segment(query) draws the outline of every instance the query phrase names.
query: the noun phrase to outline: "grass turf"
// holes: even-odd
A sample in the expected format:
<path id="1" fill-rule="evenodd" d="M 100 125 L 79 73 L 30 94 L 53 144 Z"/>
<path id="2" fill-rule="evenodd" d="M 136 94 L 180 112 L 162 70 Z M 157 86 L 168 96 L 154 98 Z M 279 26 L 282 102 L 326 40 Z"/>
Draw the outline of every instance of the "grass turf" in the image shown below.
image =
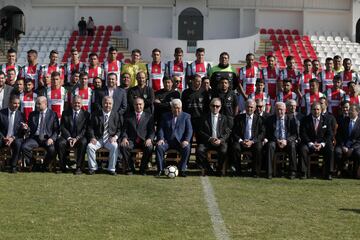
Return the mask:
<path id="1" fill-rule="evenodd" d="M 355 239 L 359 239 L 360 233 L 360 181 L 344 179 L 331 181 L 317 180 L 299 180 L 275 179 L 271 181 L 264 179 L 236 178 L 212 178 L 211 182 L 226 226 L 232 239 Z"/>
<path id="2" fill-rule="evenodd" d="M 22 173 L 15 175 L 0 172 L 0 239 L 150 239 L 215 239 L 203 194 L 200 178 L 196 177 L 169 179 L 158 179 L 151 176 L 121 176 L 113 177 L 105 174 L 75 176 L 71 174 L 31 173 Z M 226 226 L 232 239 L 357 239 L 360 234 L 360 182 L 356 180 L 335 180 L 331 182 L 322 180 L 291 181 L 284 179 L 275 179 L 271 181 L 264 179 L 238 178 L 217 178 L 210 178 Z"/>
<path id="3" fill-rule="evenodd" d="M 0 239 L 120 239 L 214 239 L 210 220 L 204 202 L 200 181 L 198 177 L 194 177 L 170 179 L 158 179 L 151 176 L 144 177 L 138 176 L 119 176 L 115 177 L 102 174 L 91 176 L 74 176 L 70 174 L 32 173 L 22 173 L 15 175 L 0 172 Z"/>

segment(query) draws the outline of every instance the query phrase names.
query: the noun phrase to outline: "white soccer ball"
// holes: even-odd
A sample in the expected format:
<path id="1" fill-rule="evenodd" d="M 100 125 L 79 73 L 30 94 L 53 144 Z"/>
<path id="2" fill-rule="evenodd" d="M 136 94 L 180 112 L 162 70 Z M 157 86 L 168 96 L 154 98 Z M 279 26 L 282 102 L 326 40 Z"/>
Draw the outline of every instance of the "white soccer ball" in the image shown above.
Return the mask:
<path id="1" fill-rule="evenodd" d="M 178 170 L 176 166 L 169 165 L 171 166 L 166 167 L 164 171 L 165 175 L 170 178 L 176 178 L 174 177 L 178 176 Z"/>

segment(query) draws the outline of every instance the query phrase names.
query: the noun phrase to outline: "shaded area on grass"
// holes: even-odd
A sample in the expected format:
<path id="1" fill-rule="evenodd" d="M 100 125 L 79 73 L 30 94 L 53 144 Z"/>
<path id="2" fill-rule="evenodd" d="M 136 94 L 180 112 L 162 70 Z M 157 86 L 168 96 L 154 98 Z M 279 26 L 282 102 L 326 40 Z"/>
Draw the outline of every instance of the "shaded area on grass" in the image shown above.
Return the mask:
<path id="1" fill-rule="evenodd" d="M 264 179 L 238 178 L 212 178 L 211 180 L 219 206 L 227 228 L 233 239 L 357 239 L 360 234 L 360 220 L 359 215 L 360 203 L 359 180 L 335 180 L 331 182 L 322 180 L 291 181 L 286 179 L 275 179 L 271 181 Z"/>
<path id="2" fill-rule="evenodd" d="M 214 239 L 211 224 L 203 198 L 199 179 L 194 177 L 160 180 L 150 176 L 145 177 L 137 176 L 119 176 L 115 177 L 106 175 L 83 176 L 74 176 L 70 174 L 55 175 L 55 174 L 27 173 L 14 175 L 0 174 L 0 239 L 138 239 Z"/>

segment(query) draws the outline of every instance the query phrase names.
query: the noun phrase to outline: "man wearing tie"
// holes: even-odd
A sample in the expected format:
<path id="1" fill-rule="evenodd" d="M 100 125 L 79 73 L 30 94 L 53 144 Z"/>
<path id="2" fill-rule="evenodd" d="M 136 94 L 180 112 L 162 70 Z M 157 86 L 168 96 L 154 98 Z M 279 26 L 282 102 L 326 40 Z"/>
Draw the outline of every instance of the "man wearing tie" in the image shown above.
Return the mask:
<path id="1" fill-rule="evenodd" d="M 0 147 L 11 147 L 12 151 L 11 160 L 11 164 L 10 173 L 17 173 L 17 162 L 19 159 L 19 155 L 23 138 L 24 131 L 23 126 L 23 121 L 24 121 L 22 113 L 18 110 L 20 105 L 20 101 L 19 96 L 13 95 L 10 100 L 9 107 L 4 109 L 0 110 Z"/>
<path id="2" fill-rule="evenodd" d="M 267 155 L 267 160 L 268 178 L 271 179 L 272 177 L 272 165 L 274 156 L 276 151 L 284 151 L 288 154 L 289 158 L 289 163 L 290 167 L 289 176 L 290 179 L 294 179 L 296 176 L 297 167 L 296 154 L 296 148 L 297 130 L 296 121 L 293 117 L 285 115 L 286 111 L 285 103 L 281 102 L 277 102 L 275 105 L 275 114 L 267 118 L 265 123 L 266 129 Z"/>
<path id="3" fill-rule="evenodd" d="M 162 176 L 164 165 L 164 158 L 165 152 L 169 149 L 175 149 L 179 151 L 181 155 L 181 160 L 179 166 L 180 172 L 180 176 L 186 177 L 186 172 L 187 162 L 190 155 L 191 145 L 190 147 L 190 142 L 193 132 L 189 114 L 182 112 L 182 103 L 180 99 L 172 99 L 171 104 L 172 112 L 164 114 L 160 125 L 157 138 L 158 140 L 156 148 L 156 159 L 158 166 L 158 176 Z"/>
<path id="4" fill-rule="evenodd" d="M 358 104 L 354 104 L 350 106 L 349 117 L 345 117 L 344 121 L 340 122 L 337 135 L 337 145 L 335 149 L 335 157 L 338 168 L 341 172 L 343 170 L 345 165 L 344 162 L 344 156 L 353 160 L 354 162 L 354 168 L 356 171 L 355 173 L 359 179 L 360 175 L 359 163 L 360 159 L 360 120 L 359 116 L 360 108 Z"/>
<path id="5" fill-rule="evenodd" d="M 80 95 L 75 95 L 72 99 L 71 104 L 72 108 L 68 110 L 63 112 L 60 127 L 61 135 L 56 142 L 61 171 L 63 172 L 67 172 L 66 165 L 66 151 L 70 148 L 74 148 L 76 152 L 76 169 L 75 174 L 80 175 L 82 172 L 82 164 L 84 160 L 87 143 L 86 134 L 87 127 L 89 123 L 90 114 L 82 109 L 82 99 Z"/>
<path id="6" fill-rule="evenodd" d="M 329 122 L 321 113 L 322 111 L 320 102 L 314 102 L 311 106 L 311 113 L 302 120 L 300 127 L 300 133 L 302 144 L 300 148 L 301 162 L 301 179 L 306 179 L 307 165 L 309 162 L 309 154 L 316 153 L 323 154 L 325 163 L 326 175 L 326 179 L 332 180 L 333 164 L 333 152 L 334 150 L 332 141 L 333 137 L 333 133 Z"/>
<path id="7" fill-rule="evenodd" d="M 263 121 L 261 117 L 255 114 L 254 115 L 256 105 L 254 100 L 248 99 L 246 102 L 246 113 L 241 114 L 236 116 L 234 120 L 233 135 L 233 159 L 235 167 L 236 167 L 237 175 L 240 175 L 241 171 L 240 166 L 241 153 L 244 151 L 251 151 L 253 158 L 253 164 L 252 171 L 253 177 L 258 177 L 260 174 L 261 166 L 262 142 L 265 134 L 265 130 L 263 125 Z"/>
<path id="8" fill-rule="evenodd" d="M 109 156 L 108 171 L 110 175 L 116 175 L 115 168 L 118 156 L 118 146 L 117 141 L 120 136 L 121 130 L 122 120 L 118 112 L 112 111 L 113 103 L 113 98 L 109 96 L 104 96 L 102 103 L 102 110 L 91 115 L 91 120 L 90 122 L 88 135 L 89 135 L 90 142 L 87 146 L 87 150 L 89 173 L 90 175 L 94 174 L 98 167 L 96 160 L 96 151 L 102 147 L 104 147 L 109 150 Z"/>
<path id="9" fill-rule="evenodd" d="M 138 148 L 142 149 L 143 153 L 143 156 L 141 160 L 140 171 L 140 175 L 145 175 L 147 165 L 151 157 L 153 146 L 152 142 L 154 138 L 155 133 L 154 126 L 154 119 L 151 113 L 147 112 L 144 112 L 144 100 L 138 96 L 134 101 L 134 106 L 135 111 L 130 113 L 125 119 L 121 137 L 120 147 L 120 151 L 124 159 L 128 164 L 130 170 L 129 174 L 133 174 L 135 172 L 135 168 L 134 163 L 131 156 L 131 150 Z"/>
<path id="10" fill-rule="evenodd" d="M 211 172 L 211 168 L 206 158 L 207 151 L 212 150 L 216 150 L 218 155 L 218 162 L 217 171 L 219 176 L 221 176 L 221 170 L 224 162 L 227 156 L 227 148 L 228 146 L 227 141 L 230 135 L 231 131 L 229 127 L 229 121 L 227 117 L 219 113 L 221 109 L 221 99 L 217 98 L 213 98 L 210 103 L 210 113 L 203 116 L 202 123 L 200 126 L 199 134 L 198 145 L 196 153 L 198 161 L 201 163 L 203 168 Z"/>
<path id="11" fill-rule="evenodd" d="M 32 156 L 32 149 L 40 146 L 46 148 L 46 154 L 45 161 L 43 166 L 43 170 L 47 170 L 50 162 L 54 160 L 56 155 L 54 144 L 58 136 L 59 130 L 59 123 L 58 119 L 57 114 L 47 107 L 47 99 L 43 96 L 39 96 L 36 101 L 36 111 L 31 112 L 29 116 L 28 125 L 24 125 L 26 129 L 30 129 L 30 133 L 29 138 L 26 139 L 22 146 L 25 161 L 29 163 Z"/>

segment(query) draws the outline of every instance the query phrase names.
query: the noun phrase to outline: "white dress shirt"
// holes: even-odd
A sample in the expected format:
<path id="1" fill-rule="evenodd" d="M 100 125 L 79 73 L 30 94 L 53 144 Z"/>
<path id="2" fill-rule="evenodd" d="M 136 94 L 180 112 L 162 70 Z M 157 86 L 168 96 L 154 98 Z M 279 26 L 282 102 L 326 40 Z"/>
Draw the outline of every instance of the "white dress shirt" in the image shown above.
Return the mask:
<path id="1" fill-rule="evenodd" d="M 245 140 L 251 140 L 253 138 L 252 133 L 252 126 L 254 114 L 250 115 L 246 115 L 246 121 L 245 132 L 244 136 Z"/>
<path id="2" fill-rule="evenodd" d="M 39 115 L 39 119 L 37 129 L 35 135 L 40 135 L 40 126 L 42 113 L 45 115 L 44 116 L 44 120 L 45 120 L 47 109 L 47 108 L 42 112 L 41 111 Z"/>
<path id="3" fill-rule="evenodd" d="M 212 136 L 213 138 L 217 138 L 218 136 L 217 132 L 218 118 L 219 114 L 215 114 L 211 113 L 211 117 L 212 131 Z"/>
<path id="4" fill-rule="evenodd" d="M 9 108 L 8 110 L 8 126 L 7 137 L 11 137 L 14 136 L 14 123 L 15 115 L 16 111 L 11 111 Z"/>

